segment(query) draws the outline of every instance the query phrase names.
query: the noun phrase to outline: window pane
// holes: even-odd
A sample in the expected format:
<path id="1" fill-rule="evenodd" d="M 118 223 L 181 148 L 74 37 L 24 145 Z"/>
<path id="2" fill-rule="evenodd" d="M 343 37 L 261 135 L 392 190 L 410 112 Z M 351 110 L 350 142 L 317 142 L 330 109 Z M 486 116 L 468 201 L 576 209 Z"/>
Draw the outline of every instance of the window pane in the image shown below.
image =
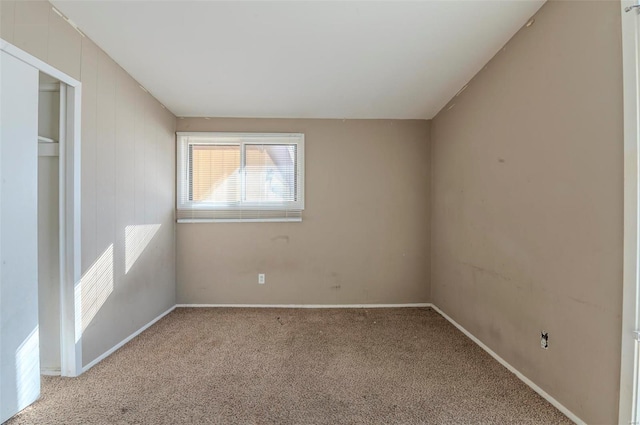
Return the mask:
<path id="1" fill-rule="evenodd" d="M 191 175 L 190 200 L 198 202 L 208 202 L 231 203 L 240 201 L 240 147 L 236 145 L 195 145 L 190 145 Z"/>
<path id="2" fill-rule="evenodd" d="M 296 145 L 260 145 L 246 144 L 245 148 L 246 164 L 246 189 L 245 200 L 249 202 L 279 202 L 296 201 Z"/>

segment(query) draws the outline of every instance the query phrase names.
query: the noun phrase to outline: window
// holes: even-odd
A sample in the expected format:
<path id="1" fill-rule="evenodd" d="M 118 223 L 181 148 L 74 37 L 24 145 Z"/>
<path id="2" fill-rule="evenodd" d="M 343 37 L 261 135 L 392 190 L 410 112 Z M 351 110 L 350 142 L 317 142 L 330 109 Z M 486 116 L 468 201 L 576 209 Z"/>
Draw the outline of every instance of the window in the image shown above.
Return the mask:
<path id="1" fill-rule="evenodd" d="M 304 208 L 304 134 L 208 133 L 178 132 L 177 192 L 177 222 L 208 221 L 301 221 L 301 213 Z"/>

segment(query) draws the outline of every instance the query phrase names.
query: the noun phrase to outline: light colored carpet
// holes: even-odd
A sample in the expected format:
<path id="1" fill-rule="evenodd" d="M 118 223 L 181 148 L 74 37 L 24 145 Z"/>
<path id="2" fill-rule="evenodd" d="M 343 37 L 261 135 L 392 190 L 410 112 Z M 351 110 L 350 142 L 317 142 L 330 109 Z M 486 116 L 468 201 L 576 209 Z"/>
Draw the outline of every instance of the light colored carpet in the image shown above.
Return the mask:
<path id="1" fill-rule="evenodd" d="M 7 424 L 384 424 L 562 424 L 571 423 L 564 415 L 530 389 L 433 310 L 425 308 L 384 309 L 178 309 L 77 379 L 43 377 L 42 398 Z"/>

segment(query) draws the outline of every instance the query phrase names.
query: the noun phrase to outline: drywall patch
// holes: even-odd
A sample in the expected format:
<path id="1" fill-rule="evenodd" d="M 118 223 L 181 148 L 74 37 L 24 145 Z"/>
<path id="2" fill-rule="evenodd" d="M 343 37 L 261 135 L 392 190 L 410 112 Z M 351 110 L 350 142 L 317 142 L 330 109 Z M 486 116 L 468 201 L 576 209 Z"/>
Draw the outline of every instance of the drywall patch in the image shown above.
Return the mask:
<path id="1" fill-rule="evenodd" d="M 272 236 L 271 241 L 274 242 L 283 241 L 288 244 L 290 241 L 290 239 L 288 235 L 278 235 L 273 237 Z"/>

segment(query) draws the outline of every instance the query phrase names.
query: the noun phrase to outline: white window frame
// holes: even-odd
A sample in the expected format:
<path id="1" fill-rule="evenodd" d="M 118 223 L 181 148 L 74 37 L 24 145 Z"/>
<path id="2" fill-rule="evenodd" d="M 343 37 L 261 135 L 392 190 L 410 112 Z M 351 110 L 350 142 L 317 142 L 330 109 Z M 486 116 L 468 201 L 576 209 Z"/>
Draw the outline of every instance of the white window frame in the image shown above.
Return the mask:
<path id="1" fill-rule="evenodd" d="M 224 132 L 177 132 L 177 159 L 176 174 L 178 223 L 203 222 L 248 222 L 301 221 L 301 212 L 304 208 L 304 133 L 246 133 Z M 208 203 L 188 201 L 188 195 L 190 174 L 188 157 L 189 145 L 200 144 L 227 146 L 238 146 L 240 150 L 241 175 L 241 201 L 234 203 Z M 288 202 L 253 202 L 243 201 L 245 192 L 245 167 L 246 163 L 245 146 L 250 145 L 296 145 L 296 200 Z M 275 218 L 220 218 L 206 217 L 206 211 L 219 212 L 229 211 L 230 215 L 242 211 L 266 211 L 273 212 L 282 211 L 282 216 Z M 201 213 L 205 218 L 181 218 L 188 211 Z M 199 141 L 189 140 L 193 138 L 211 139 L 211 141 Z"/>

